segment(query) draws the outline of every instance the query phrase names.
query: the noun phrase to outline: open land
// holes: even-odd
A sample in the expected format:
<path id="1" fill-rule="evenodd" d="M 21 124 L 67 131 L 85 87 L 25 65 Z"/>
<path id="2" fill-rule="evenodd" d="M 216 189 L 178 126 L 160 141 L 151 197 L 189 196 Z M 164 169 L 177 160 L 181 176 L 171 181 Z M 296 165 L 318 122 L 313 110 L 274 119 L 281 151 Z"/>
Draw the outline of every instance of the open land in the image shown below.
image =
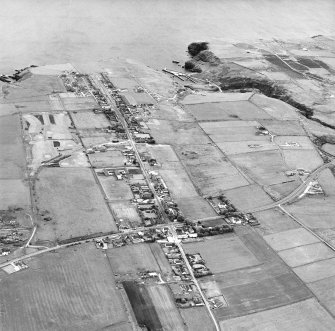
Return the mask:
<path id="1" fill-rule="evenodd" d="M 108 209 L 99 189 L 94 180 L 90 169 L 78 168 L 45 168 L 39 175 L 39 180 L 36 185 L 37 197 L 37 204 L 40 211 L 47 211 L 47 213 L 52 220 L 48 222 L 40 221 L 40 227 L 37 236 L 37 241 L 52 241 L 68 239 L 72 236 L 81 236 L 94 233 L 105 232 L 116 230 L 116 226 L 113 218 Z"/>
<path id="2" fill-rule="evenodd" d="M 1 193 L 1 256 L 2 302 L 1 325 L 10 330 L 58 330 L 62 329 L 83 330 L 103 329 L 129 331 L 145 326 L 153 330 L 278 330 L 331 330 L 334 324 L 335 226 L 333 221 L 335 186 L 332 152 L 334 139 L 332 111 L 334 105 L 331 73 L 335 72 L 334 62 L 329 52 L 324 60 L 309 57 L 335 45 L 326 38 L 317 36 L 305 44 L 259 41 L 252 45 L 244 43 L 216 47 L 222 56 L 229 54 L 229 59 L 208 65 L 205 61 L 198 61 L 203 70 L 202 74 L 163 73 L 131 60 L 82 65 L 77 68 L 87 68 L 90 74 L 76 72 L 71 64 L 27 69 L 22 80 L 2 85 L 0 145 Z M 6 239 L 27 247 L 6 249 Z"/>

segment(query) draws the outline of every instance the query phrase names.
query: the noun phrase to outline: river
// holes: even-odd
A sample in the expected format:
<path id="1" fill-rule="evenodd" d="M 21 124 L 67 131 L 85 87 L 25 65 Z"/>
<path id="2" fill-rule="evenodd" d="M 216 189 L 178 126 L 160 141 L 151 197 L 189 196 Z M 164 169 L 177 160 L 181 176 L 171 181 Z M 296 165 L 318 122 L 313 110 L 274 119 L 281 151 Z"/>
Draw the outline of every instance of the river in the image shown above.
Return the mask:
<path id="1" fill-rule="evenodd" d="M 185 49 L 188 43 L 198 40 L 205 40 L 210 42 L 255 40 L 261 38 L 265 39 L 278 38 L 282 39 L 303 38 L 318 34 L 335 35 L 335 1 L 331 0 L 136 0 L 57 0 L 53 1 L 43 0 L 0 0 L 0 72 L 5 73 L 11 70 L 32 64 L 37 65 L 71 62 L 87 62 L 111 58 L 133 58 L 157 68 L 169 65 L 172 59 L 186 59 Z"/>

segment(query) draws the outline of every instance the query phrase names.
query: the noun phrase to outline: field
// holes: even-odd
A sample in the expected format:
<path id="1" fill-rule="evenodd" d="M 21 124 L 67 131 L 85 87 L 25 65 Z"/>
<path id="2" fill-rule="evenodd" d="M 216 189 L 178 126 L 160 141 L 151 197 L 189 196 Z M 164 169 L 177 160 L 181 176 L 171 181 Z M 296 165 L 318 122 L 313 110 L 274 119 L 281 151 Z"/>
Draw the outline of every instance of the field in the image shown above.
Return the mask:
<path id="1" fill-rule="evenodd" d="M 252 121 L 226 121 L 224 122 L 204 122 L 198 123 L 202 128 L 211 138 L 215 143 L 225 142 L 242 141 L 254 141 L 265 142 L 269 142 L 270 140 L 269 136 L 256 135 L 257 131 L 258 122 Z"/>
<path id="2" fill-rule="evenodd" d="M 101 330 L 108 326 L 110 330 L 119 330 L 118 326 L 129 323 L 125 306 L 115 284 L 113 275 L 108 262 L 100 250 L 97 250 L 93 244 L 83 244 L 79 247 L 62 249 L 52 253 L 46 253 L 28 261 L 29 268 L 8 276 L 1 275 L 0 301 L 3 313 L 0 317 L 0 324 L 4 330 L 28 331 L 45 330 L 65 330 L 82 331 Z"/>
<path id="3" fill-rule="evenodd" d="M 260 186 L 259 187 L 257 184 L 240 187 L 225 191 L 224 194 L 234 205 L 238 209 L 242 210 L 247 210 L 255 208 L 261 206 L 266 205 L 273 202 L 269 196 L 264 192 Z"/>
<path id="4" fill-rule="evenodd" d="M 322 158 L 320 156 L 316 150 L 289 150 L 287 149 L 282 151 L 286 163 L 289 169 L 296 169 L 300 168 L 304 169 L 308 171 L 312 171 L 314 170 L 323 164 Z"/>
<path id="5" fill-rule="evenodd" d="M 28 183 L 24 182 L 20 179 L 0 179 L 0 210 L 4 210 L 10 207 L 20 207 L 25 208 L 30 206 L 30 193 Z"/>
<path id="6" fill-rule="evenodd" d="M 177 146 L 176 151 L 183 163 L 190 173 L 195 184 L 203 195 L 219 195 L 222 191 L 236 187 L 248 185 L 249 183 L 225 158 L 223 154 L 213 146 L 209 145 L 189 145 L 185 146 Z"/>
<path id="7" fill-rule="evenodd" d="M 239 101 L 247 101 L 252 95 L 252 93 L 206 93 L 202 92 L 201 94 L 191 94 L 186 96 L 182 102 L 182 103 L 186 105 L 193 104 L 201 104 L 213 102 Z"/>
<path id="8" fill-rule="evenodd" d="M 156 120 L 153 122 L 147 123 L 151 134 L 155 139 L 158 144 L 180 145 L 191 144 L 206 144 L 210 142 L 209 138 L 206 136 L 196 123 L 188 122 L 169 121 L 163 120 Z"/>
<path id="9" fill-rule="evenodd" d="M 128 89 L 132 90 L 133 89 L 137 86 L 138 86 L 137 82 L 130 78 L 118 77 L 112 77 L 111 80 L 114 86 L 115 86 L 120 89 Z"/>
<path id="10" fill-rule="evenodd" d="M 306 134 L 303 128 L 297 120 L 259 120 L 259 123 L 263 126 L 272 134 L 278 136 L 305 136 Z"/>
<path id="11" fill-rule="evenodd" d="M 274 142 L 279 145 L 281 149 L 288 150 L 313 150 L 314 146 L 310 140 L 307 136 L 276 136 L 278 137 L 274 137 Z M 287 147 L 284 145 L 288 142 L 291 142 L 299 144 L 299 147 Z"/>
<path id="12" fill-rule="evenodd" d="M 188 122 L 194 122 L 194 118 L 187 112 L 181 107 L 179 105 L 171 104 L 170 102 L 166 101 L 162 101 L 161 103 L 160 101 L 158 108 L 151 115 L 152 119 L 171 120 L 183 121 Z"/>
<path id="13" fill-rule="evenodd" d="M 283 260 L 291 267 L 295 267 L 330 258 L 335 257 L 335 253 L 327 246 L 321 242 L 316 243 L 297 247 L 281 251 L 278 253 Z"/>
<path id="14" fill-rule="evenodd" d="M 266 241 L 274 250 L 279 251 L 300 246 L 319 242 L 319 239 L 306 230 L 302 228 L 293 229 L 265 236 L 263 237 Z"/>
<path id="15" fill-rule="evenodd" d="M 219 273 L 252 266 L 259 264 L 259 262 L 256 258 L 243 244 L 238 237 L 234 237 L 230 235 L 224 235 L 209 239 L 202 242 L 192 243 L 188 243 L 184 245 L 185 252 L 190 254 L 195 253 L 199 253 L 206 262 L 206 266 L 215 274 Z"/>
<path id="16" fill-rule="evenodd" d="M 187 326 L 189 331 L 214 331 L 215 327 L 205 307 L 192 307 L 194 308 L 186 309 L 180 309 L 180 313 L 185 322 Z"/>
<path id="17" fill-rule="evenodd" d="M 335 311 L 335 276 L 334 276 L 327 278 L 308 284 L 308 286 L 311 290 L 326 308 L 334 315 Z"/>
<path id="18" fill-rule="evenodd" d="M 250 140 L 246 140 L 248 141 L 226 142 L 217 143 L 217 145 L 222 151 L 224 153 L 228 155 L 234 155 L 244 153 L 254 153 L 262 151 L 279 150 L 278 146 L 273 143 L 269 141 L 263 142 L 264 141 Z M 253 145 L 257 145 L 257 147 L 253 147 Z"/>
<path id="19" fill-rule="evenodd" d="M 108 150 L 108 151 L 100 153 L 89 154 L 88 156 L 91 162 L 93 167 L 97 168 L 110 167 L 123 167 L 126 159 L 125 158 L 121 151 L 115 150 Z"/>
<path id="20" fill-rule="evenodd" d="M 163 330 L 163 326 L 158 316 L 158 314 L 146 287 L 133 281 L 126 281 L 122 283 L 126 292 L 136 318 L 137 322 L 140 327 L 144 327 L 148 330 Z"/>
<path id="21" fill-rule="evenodd" d="M 265 110 L 269 115 L 276 119 L 281 120 L 296 120 L 300 117 L 299 116 L 296 109 L 284 102 L 283 101 L 272 98 L 267 97 L 261 94 L 254 94 L 251 98 L 250 100 L 251 102 Z"/>
<path id="22" fill-rule="evenodd" d="M 109 176 L 102 175 L 98 176 L 98 178 L 103 188 L 106 195 L 109 200 L 129 200 L 133 198 L 133 195 L 129 185 L 123 180 L 118 180 L 113 176 Z"/>
<path id="23" fill-rule="evenodd" d="M 150 244 L 145 243 L 128 246 L 124 246 L 119 248 L 108 249 L 107 255 L 112 267 L 114 274 L 136 274 L 142 271 L 155 271 L 164 274 L 169 274 L 171 270 L 169 263 L 159 245 L 156 243 Z"/>
<path id="24" fill-rule="evenodd" d="M 333 174 L 330 169 L 325 169 L 319 174 L 318 179 L 317 179 L 322 188 L 324 192 L 327 196 L 335 196 L 335 178 Z"/>
<path id="25" fill-rule="evenodd" d="M 64 106 L 65 110 L 70 111 L 85 110 L 92 109 L 97 106 L 97 105 L 93 97 L 62 97 L 62 102 Z"/>
<path id="26" fill-rule="evenodd" d="M 184 107 L 193 114 L 198 121 L 226 120 L 232 120 L 237 119 L 246 120 L 271 119 L 271 117 L 264 111 L 253 104 L 247 101 L 238 101 L 234 102 L 230 102 L 210 103 L 190 105 Z"/>
<path id="27" fill-rule="evenodd" d="M 184 323 L 177 308 L 176 307 L 169 287 L 162 285 L 152 285 L 147 287 L 148 292 L 154 306 L 156 310 L 160 321 L 163 327 L 163 330 L 172 331 L 185 331 Z"/>
<path id="28" fill-rule="evenodd" d="M 327 197 L 321 196 L 319 197 L 306 197 L 298 201 L 291 205 L 285 206 L 285 208 L 305 225 L 317 231 L 327 229 L 334 228 L 334 220 L 333 216 L 335 211 L 335 206 L 333 202 L 333 197 Z"/>
<path id="29" fill-rule="evenodd" d="M 293 303 L 311 297 L 311 293 L 308 289 L 301 281 L 282 261 L 274 251 L 270 249 L 264 240 L 255 232 L 247 228 L 244 227 L 240 228 L 236 228 L 235 232 L 238 236 L 240 242 L 258 264 L 241 266 L 236 265 L 235 269 L 215 274 L 214 276 L 202 278 L 201 283 L 208 287 L 208 282 L 215 282 L 210 286 L 214 294 L 222 294 L 226 303 L 224 307 L 214 310 L 216 317 L 220 320 L 226 319 L 253 313 L 267 309 Z M 224 264 L 225 260 L 224 253 L 217 256 L 218 260 L 222 258 Z M 241 254 L 236 258 L 241 260 Z M 233 259 L 234 251 L 231 257 Z"/>
<path id="30" fill-rule="evenodd" d="M 110 124 L 110 123 L 104 114 L 96 114 L 92 111 L 83 111 L 81 112 L 73 112 L 71 115 L 73 119 L 75 126 L 79 129 L 84 129 L 88 128 L 91 129 L 107 128 Z"/>
<path id="31" fill-rule="evenodd" d="M 24 77 L 27 77 L 27 79 L 21 80 L 19 84 L 21 88 L 13 87 L 9 88 L 9 93 L 6 97 L 6 100 L 18 101 L 26 100 L 24 99 L 30 100 L 35 97 L 39 97 L 46 96 L 48 99 L 48 95 L 57 92 L 64 92 L 65 88 L 60 78 L 56 76 L 48 75 L 32 75 L 28 74 Z"/>
<path id="32" fill-rule="evenodd" d="M 313 282 L 334 276 L 335 276 L 335 258 L 331 258 L 331 259 L 324 260 L 297 267 L 293 269 L 294 271 L 304 282 L 309 283 Z"/>
<path id="33" fill-rule="evenodd" d="M 193 196 L 195 197 L 184 197 L 178 200 L 178 206 L 182 212 L 185 217 L 191 220 L 194 220 L 209 217 L 215 216 L 217 215 L 213 208 L 212 208 L 206 200 L 201 197 L 197 196 Z"/>
<path id="34" fill-rule="evenodd" d="M 326 331 L 333 329 L 333 319 L 320 305 L 315 299 L 309 299 L 304 301 L 281 307 L 250 315 L 224 321 L 220 323 L 222 330 L 233 331 L 239 330 L 258 331 L 294 331 L 298 330 L 311 331 L 317 330 Z"/>
<path id="35" fill-rule="evenodd" d="M 285 197 L 295 190 L 298 186 L 302 183 L 300 178 L 297 176 L 295 177 L 293 177 L 295 179 L 293 180 L 292 181 L 292 176 L 290 179 L 287 179 L 291 181 L 289 181 L 277 184 L 272 185 L 268 187 L 271 191 L 273 191 L 277 193 L 280 199 Z"/>
<path id="36" fill-rule="evenodd" d="M 0 116 L 0 156 L 1 154 L 0 163 L 0 178 L 11 179 L 23 178 L 26 164 L 25 159 L 25 153 L 21 136 L 21 128 L 20 119 L 18 115 L 12 115 L 8 116 Z"/>
<path id="37" fill-rule="evenodd" d="M 135 206 L 128 201 L 114 201 L 109 203 L 109 204 L 115 215 L 118 220 L 122 219 L 123 220 L 131 225 L 131 227 L 139 226 L 142 222 L 140 217 Z"/>
<path id="38" fill-rule="evenodd" d="M 52 220 L 51 222 L 40 221 L 36 241 L 52 241 L 66 239 L 72 237 L 107 231 L 117 230 L 115 223 L 106 205 L 102 195 L 94 179 L 90 169 L 78 168 L 45 168 L 39 174 L 39 179 L 36 184 L 37 197 L 37 203 L 39 210 L 43 211 L 47 210 Z"/>
<path id="39" fill-rule="evenodd" d="M 17 111 L 19 111 L 23 113 L 40 112 L 48 112 L 52 110 L 50 105 L 49 102 L 48 96 L 44 96 L 46 97 L 37 97 L 35 101 L 34 98 L 28 98 L 27 100 L 23 100 L 15 101 L 15 106 L 17 109 Z"/>
<path id="40" fill-rule="evenodd" d="M 271 209 L 265 211 L 257 212 L 253 213 L 254 215 L 260 223 L 260 226 L 257 227 L 257 231 L 259 231 L 262 235 L 266 235 L 284 231 L 294 229 L 300 227 L 300 225 L 294 221 L 279 209 Z"/>
<path id="41" fill-rule="evenodd" d="M 290 180 L 285 174 L 285 171 L 289 170 L 281 156 L 281 153 L 277 150 L 272 151 L 257 152 L 234 155 L 229 157 L 236 163 L 238 167 L 257 183 L 260 185 L 269 185 L 281 183 Z"/>

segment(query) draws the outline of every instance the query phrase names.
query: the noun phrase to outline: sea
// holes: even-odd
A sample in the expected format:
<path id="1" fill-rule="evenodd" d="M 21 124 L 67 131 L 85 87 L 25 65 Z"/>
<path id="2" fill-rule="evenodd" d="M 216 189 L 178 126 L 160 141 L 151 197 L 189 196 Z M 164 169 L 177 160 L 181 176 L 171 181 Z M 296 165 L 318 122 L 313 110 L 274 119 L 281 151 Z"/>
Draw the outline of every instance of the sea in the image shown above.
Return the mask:
<path id="1" fill-rule="evenodd" d="M 305 38 L 320 34 L 327 35 L 335 35 L 335 0 L 329 0 L 0 0 L 0 73 L 4 73 L 33 64 L 38 65 L 74 62 L 91 62 L 116 58 L 131 58 L 158 69 L 169 65 L 173 59 L 182 61 L 187 58 L 186 49 L 189 43 L 195 41 L 206 41 L 213 43 L 251 41 L 259 39 L 269 40 L 275 38 L 284 40 Z"/>

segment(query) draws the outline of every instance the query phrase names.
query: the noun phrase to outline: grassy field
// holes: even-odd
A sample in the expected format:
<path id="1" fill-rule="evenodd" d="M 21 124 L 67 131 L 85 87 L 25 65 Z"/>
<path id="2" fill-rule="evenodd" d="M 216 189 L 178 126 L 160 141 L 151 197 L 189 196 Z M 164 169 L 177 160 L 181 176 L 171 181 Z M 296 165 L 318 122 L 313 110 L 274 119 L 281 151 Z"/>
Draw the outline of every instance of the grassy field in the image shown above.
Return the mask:
<path id="1" fill-rule="evenodd" d="M 133 198 L 133 195 L 129 185 L 123 180 L 118 180 L 113 176 L 111 176 L 99 175 L 98 178 L 103 188 L 106 195 L 109 200 L 129 200 Z"/>
<path id="2" fill-rule="evenodd" d="M 34 97 L 46 96 L 48 99 L 48 95 L 54 92 L 64 92 L 65 88 L 60 78 L 56 76 L 48 75 L 31 75 L 30 77 L 26 74 L 27 79 L 22 80 L 17 84 L 22 88 L 13 87 L 9 89 L 9 93 L 6 97 L 6 100 L 19 101 L 25 99 L 30 99 Z"/>
<path id="3" fill-rule="evenodd" d="M 296 120 L 300 117 L 299 116 L 296 109 L 295 108 L 280 100 L 279 100 L 272 98 L 267 97 L 261 94 L 254 94 L 250 99 L 251 102 L 265 110 L 269 115 L 276 119 L 281 120 Z"/>
<path id="4" fill-rule="evenodd" d="M 323 260 L 297 267 L 293 269 L 294 271 L 304 282 L 309 283 L 313 282 L 334 276 L 335 276 L 335 258 L 330 258 L 332 259 Z"/>
<path id="5" fill-rule="evenodd" d="M 148 127 L 150 128 L 150 133 L 155 139 L 158 144 L 180 145 L 191 144 L 206 144 L 210 142 L 209 138 L 206 136 L 196 123 L 188 122 L 169 121 L 163 120 L 155 120 L 155 122 L 148 123 Z"/>
<path id="6" fill-rule="evenodd" d="M 335 276 L 334 276 L 327 278 L 308 284 L 308 286 L 311 290 L 326 308 L 334 315 L 335 315 Z"/>
<path id="7" fill-rule="evenodd" d="M 160 321 L 163 327 L 163 330 L 172 331 L 181 331 L 185 330 L 184 322 L 177 308 L 176 308 L 172 294 L 170 290 L 167 286 L 163 285 L 152 285 L 147 287 L 148 292 L 154 306 L 156 310 Z"/>
<path id="8" fill-rule="evenodd" d="M 265 236 L 263 237 L 266 241 L 274 250 L 279 251 L 300 246 L 319 242 L 319 240 L 309 232 L 302 228 L 293 229 Z"/>
<path id="9" fill-rule="evenodd" d="M 278 150 L 269 151 L 248 153 L 229 156 L 237 165 L 244 172 L 251 178 L 256 182 L 262 185 L 269 185 L 281 183 L 290 180 L 285 174 L 285 171 L 289 170 L 284 161 L 281 154 Z"/>
<path id="10" fill-rule="evenodd" d="M 109 127 L 110 123 L 104 114 L 96 114 L 92 111 L 85 111 L 83 112 L 73 112 L 71 115 L 73 119 L 75 126 L 79 129 L 94 128 L 96 129 Z"/>
<path id="11" fill-rule="evenodd" d="M 30 206 L 30 193 L 28 183 L 24 182 L 20 179 L 0 179 L 0 210 L 4 210 L 10 207 L 19 207 L 26 208 Z"/>
<path id="12" fill-rule="evenodd" d="M 17 110 L 23 113 L 40 112 L 49 112 L 52 110 L 50 105 L 48 96 L 40 96 L 42 97 L 30 98 L 25 99 L 27 100 L 22 100 L 20 99 L 14 103 Z"/>
<path id="13" fill-rule="evenodd" d="M 333 216 L 335 211 L 335 206 L 334 201 L 332 196 L 307 197 L 308 196 L 294 203 L 295 204 L 284 206 L 287 210 L 305 225 L 309 227 L 318 231 L 334 228 L 334 220 Z"/>
<path id="14" fill-rule="evenodd" d="M 241 210 L 246 210 L 254 208 L 268 204 L 274 201 L 264 192 L 260 186 L 253 184 L 255 185 L 250 185 L 242 187 L 235 188 L 224 192 L 225 196 L 235 205 L 235 207 Z"/>
<path id="15" fill-rule="evenodd" d="M 293 181 L 291 176 L 290 181 L 285 182 L 269 186 L 269 188 L 270 190 L 275 192 L 278 194 L 279 198 L 283 198 L 290 194 L 292 192 L 302 183 L 301 180 L 297 175 Z"/>
<path id="16" fill-rule="evenodd" d="M 248 185 L 249 183 L 238 171 L 237 169 L 230 164 L 220 152 L 220 151 L 213 146 L 209 145 L 189 145 L 185 146 L 177 146 L 176 151 L 185 166 L 189 171 L 195 184 L 203 195 L 219 195 L 222 191 L 236 187 Z"/>
<path id="17" fill-rule="evenodd" d="M 333 174 L 330 169 L 325 169 L 320 173 L 318 177 L 318 181 L 322 188 L 324 192 L 327 196 L 335 196 L 335 178 Z"/>
<path id="18" fill-rule="evenodd" d="M 291 267 L 295 267 L 334 257 L 335 257 L 335 253 L 327 246 L 323 242 L 318 242 L 318 243 L 301 246 L 281 251 L 278 253 L 283 260 Z"/>
<path id="19" fill-rule="evenodd" d="M 44 168 L 39 175 L 39 179 L 36 184 L 37 198 L 37 204 L 40 210 L 47 210 L 52 220 L 48 222 L 40 221 L 36 240 L 47 240 L 51 241 L 60 240 L 82 235 L 117 230 L 115 223 L 106 205 L 102 194 L 94 180 L 93 176 L 90 169 L 78 168 Z"/>
<path id="20" fill-rule="evenodd" d="M 214 331 L 215 327 L 205 307 L 193 307 L 195 308 L 185 309 L 180 309 L 180 313 L 186 324 L 189 331 L 205 331 L 203 330 Z"/>
<path id="21" fill-rule="evenodd" d="M 304 169 L 308 171 L 312 171 L 317 168 L 323 164 L 323 160 L 322 159 L 316 150 L 291 150 L 287 149 L 282 151 L 283 153 L 284 159 L 289 169 L 296 169 L 300 168 Z"/>
<path id="22" fill-rule="evenodd" d="M 199 121 L 224 120 L 232 120 L 237 119 L 246 120 L 269 119 L 273 118 L 264 111 L 253 104 L 247 101 L 237 101 L 235 102 L 228 102 L 210 103 L 190 105 L 184 107 Z"/>
<path id="23" fill-rule="evenodd" d="M 221 329 L 229 331 L 243 330 L 256 331 L 294 331 L 298 330 L 311 331 L 317 330 L 326 331 L 333 329 L 334 321 L 332 317 L 320 305 L 315 299 L 310 299 L 304 301 L 258 313 L 220 322 Z"/>
<path id="24" fill-rule="evenodd" d="M 107 255 L 112 267 L 114 274 L 135 274 L 142 271 L 153 271 L 167 273 L 171 271 L 166 258 L 164 254 L 158 251 L 162 249 L 156 243 L 152 244 L 143 243 L 145 244 L 139 244 L 117 248 L 110 249 L 107 251 Z"/>
<path id="25" fill-rule="evenodd" d="M 306 136 L 291 136 L 287 135 L 289 136 L 280 136 L 274 137 L 274 142 L 279 145 L 281 149 L 288 150 L 313 150 L 314 146 L 310 139 Z M 299 147 L 285 147 L 286 142 L 293 142 L 299 144 Z"/>
<path id="26" fill-rule="evenodd" d="M 211 93 L 191 94 L 186 96 L 182 102 L 182 103 L 186 105 L 191 104 L 202 104 L 212 102 L 216 102 L 237 101 L 245 101 L 249 99 L 252 95 L 252 93 L 215 93 L 209 92 Z"/>
<path id="27" fill-rule="evenodd" d="M 209 217 L 215 216 L 217 215 L 213 208 L 212 208 L 206 200 L 201 197 L 197 196 L 193 196 L 195 197 L 189 197 L 183 198 L 178 200 L 178 206 L 183 213 L 183 215 L 191 220 L 194 220 Z"/>
<path id="28" fill-rule="evenodd" d="M 25 170 L 26 163 L 25 158 L 25 153 L 21 136 L 21 128 L 20 119 L 18 115 L 11 115 L 7 116 L 1 116 L 0 125 L 0 178 L 11 179 L 23 178 Z"/>
<path id="29" fill-rule="evenodd" d="M 273 143 L 269 141 L 246 140 L 248 141 L 226 142 L 217 143 L 217 145 L 225 154 L 230 155 L 234 155 L 244 153 L 254 153 L 262 151 L 279 150 L 278 146 Z M 257 147 L 252 147 L 253 145 L 257 145 Z"/>
<path id="30" fill-rule="evenodd" d="M 195 121 L 193 116 L 187 112 L 181 107 L 178 105 L 172 104 L 168 101 L 162 101 L 163 102 L 160 102 L 158 107 L 154 112 L 153 110 L 151 117 L 153 118 L 151 119 L 172 120 L 189 122 L 193 122 Z"/>
<path id="31" fill-rule="evenodd" d="M 259 231 L 262 235 L 266 235 L 293 229 L 300 227 L 300 225 L 294 221 L 279 209 L 272 209 L 268 210 L 259 212 L 255 212 L 254 215 L 260 223 L 260 226 L 257 227 L 257 231 Z"/>
<path id="32" fill-rule="evenodd" d="M 109 203 L 110 206 L 113 211 L 114 212 L 117 219 L 121 219 L 128 223 L 129 222 L 131 226 L 131 227 L 135 227 L 141 225 L 142 221 L 137 211 L 137 208 L 132 204 L 128 201 L 114 201 Z"/>
<path id="33" fill-rule="evenodd" d="M 62 102 L 65 108 L 65 110 L 69 111 L 84 110 L 92 109 L 97 106 L 97 104 L 93 97 L 62 97 Z"/>
<path id="34" fill-rule="evenodd" d="M 116 327 L 129 323 L 124 304 L 115 284 L 113 275 L 108 262 L 100 250 L 97 250 L 92 243 L 60 250 L 55 253 L 46 253 L 28 261 L 29 268 L 9 276 L 1 276 L 0 301 L 3 312 L 0 316 L 0 324 L 4 330 L 27 331 L 46 330 L 67 330 L 82 331 L 100 330 L 108 327 L 108 330 L 120 330 Z"/>
<path id="35" fill-rule="evenodd" d="M 204 122 L 198 123 L 203 129 L 211 138 L 215 143 L 227 142 L 248 141 L 254 141 L 265 142 L 269 142 L 269 137 L 260 135 L 256 135 L 258 123 L 254 121 L 228 121 L 224 122 Z"/>
<path id="36" fill-rule="evenodd" d="M 278 136 L 304 136 L 307 134 L 306 133 L 303 128 L 297 120 L 259 120 L 259 123 L 263 126 L 272 134 Z"/>
<path id="37" fill-rule="evenodd" d="M 190 254 L 195 253 L 199 253 L 206 262 L 206 266 L 215 274 L 246 267 L 253 266 L 260 263 L 257 259 L 245 246 L 237 237 L 229 235 L 225 235 L 221 236 L 217 236 L 201 242 L 192 243 L 188 243 L 184 245 L 185 252 Z"/>

